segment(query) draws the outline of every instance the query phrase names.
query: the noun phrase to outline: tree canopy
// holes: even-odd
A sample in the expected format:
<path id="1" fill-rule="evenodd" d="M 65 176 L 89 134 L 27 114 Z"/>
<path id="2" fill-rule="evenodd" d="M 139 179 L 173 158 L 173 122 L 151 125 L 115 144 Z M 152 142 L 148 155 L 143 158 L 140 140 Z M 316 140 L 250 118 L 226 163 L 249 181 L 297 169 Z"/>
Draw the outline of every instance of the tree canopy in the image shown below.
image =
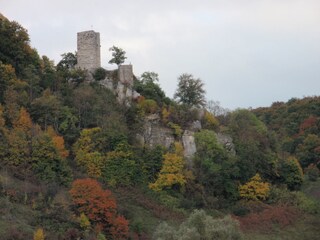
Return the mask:
<path id="1" fill-rule="evenodd" d="M 112 57 L 110 61 L 108 62 L 111 64 L 117 64 L 118 66 L 122 64 L 123 62 L 124 64 L 125 59 L 127 59 L 126 55 L 125 57 L 126 52 L 121 48 L 114 46 L 113 46 L 108 50 L 112 52 Z"/>
<path id="2" fill-rule="evenodd" d="M 178 100 L 179 103 L 182 103 L 190 106 L 199 107 L 204 107 L 206 103 L 205 96 L 204 84 L 201 79 L 197 78 L 195 78 L 190 74 L 185 73 L 178 77 L 178 87 L 174 95 L 174 98 Z"/>

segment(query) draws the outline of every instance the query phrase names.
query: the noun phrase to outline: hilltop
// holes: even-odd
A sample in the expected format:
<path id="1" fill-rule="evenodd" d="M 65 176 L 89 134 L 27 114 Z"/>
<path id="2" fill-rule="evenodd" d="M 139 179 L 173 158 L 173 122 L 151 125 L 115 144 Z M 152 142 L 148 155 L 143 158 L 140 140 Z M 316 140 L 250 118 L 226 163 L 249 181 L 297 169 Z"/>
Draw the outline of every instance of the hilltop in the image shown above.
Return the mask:
<path id="1" fill-rule="evenodd" d="M 45 56 L 40 57 L 36 49 L 32 48 L 27 30 L 19 24 L 0 15 L 0 188 L 1 215 L 0 224 L 0 235 L 2 239 L 146 239 L 266 239 L 270 238 L 313 239 L 320 234 L 319 219 L 320 115 L 320 97 L 293 98 L 287 102 L 278 102 L 267 108 L 227 110 L 218 105 L 206 104 L 205 94 L 206 90 L 202 81 L 191 74 L 182 74 L 177 81 L 175 99 L 168 98 L 157 81 L 162 81 L 156 73 L 147 71 L 140 76 L 135 76 L 131 65 L 124 65 L 117 61 L 118 68 L 109 72 L 96 62 L 93 67 L 79 67 L 79 57 L 71 52 L 63 54 L 60 62 L 56 64 Z M 123 54 L 123 49 L 112 48 Z"/>

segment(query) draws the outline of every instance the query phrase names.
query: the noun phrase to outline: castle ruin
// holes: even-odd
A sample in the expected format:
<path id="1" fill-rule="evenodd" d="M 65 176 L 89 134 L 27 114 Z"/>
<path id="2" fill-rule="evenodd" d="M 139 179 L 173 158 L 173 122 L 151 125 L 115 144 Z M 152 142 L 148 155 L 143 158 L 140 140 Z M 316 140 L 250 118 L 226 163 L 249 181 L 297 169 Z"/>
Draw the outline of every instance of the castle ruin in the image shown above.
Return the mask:
<path id="1" fill-rule="evenodd" d="M 88 31 L 85 31 L 77 33 L 77 67 L 91 71 L 92 71 L 100 67 L 101 67 L 100 46 L 100 33 L 99 33 L 92 30 Z"/>
<path id="2" fill-rule="evenodd" d="M 77 67 L 81 69 L 87 70 L 92 73 L 88 75 L 88 78 L 93 80 L 92 74 L 96 69 L 101 67 L 100 46 L 100 33 L 91 30 L 77 33 Z M 117 70 L 117 81 L 116 85 L 111 77 L 110 79 L 110 74 L 107 74 L 106 78 L 99 81 L 100 84 L 113 91 L 117 97 L 117 98 L 120 103 L 127 103 L 141 95 L 133 90 L 133 68 L 131 64 L 129 65 L 119 65 Z M 112 72 L 115 70 L 107 71 L 108 72 Z"/>

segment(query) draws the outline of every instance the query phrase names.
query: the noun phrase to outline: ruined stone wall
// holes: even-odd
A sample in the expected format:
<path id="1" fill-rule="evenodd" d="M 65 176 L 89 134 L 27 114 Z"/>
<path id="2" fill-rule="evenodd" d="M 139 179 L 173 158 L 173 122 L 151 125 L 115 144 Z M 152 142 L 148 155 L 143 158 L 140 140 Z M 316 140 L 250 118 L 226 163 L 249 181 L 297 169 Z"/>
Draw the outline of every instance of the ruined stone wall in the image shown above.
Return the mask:
<path id="1" fill-rule="evenodd" d="M 133 86 L 133 69 L 132 65 L 120 65 L 118 71 L 118 77 L 119 81 L 125 85 L 129 86 Z"/>
<path id="2" fill-rule="evenodd" d="M 86 69 L 91 71 L 97 68 L 101 67 L 100 46 L 100 33 L 89 30 L 91 31 L 86 31 L 77 33 L 77 67 L 81 68 L 82 69 Z"/>

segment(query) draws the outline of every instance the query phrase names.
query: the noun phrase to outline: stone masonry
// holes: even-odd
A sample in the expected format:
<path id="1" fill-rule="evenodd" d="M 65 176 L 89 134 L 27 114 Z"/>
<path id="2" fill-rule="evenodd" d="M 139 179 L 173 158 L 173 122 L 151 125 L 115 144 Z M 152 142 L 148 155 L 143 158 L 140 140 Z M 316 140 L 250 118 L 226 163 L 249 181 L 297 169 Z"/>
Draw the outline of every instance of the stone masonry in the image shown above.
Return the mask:
<path id="1" fill-rule="evenodd" d="M 133 70 L 132 65 L 120 65 L 118 71 L 118 78 L 120 82 L 127 86 L 133 86 Z"/>
<path id="2" fill-rule="evenodd" d="M 100 33 L 89 30 L 91 31 L 86 31 L 77 33 L 77 67 L 91 71 L 100 67 L 101 67 L 100 46 Z"/>

